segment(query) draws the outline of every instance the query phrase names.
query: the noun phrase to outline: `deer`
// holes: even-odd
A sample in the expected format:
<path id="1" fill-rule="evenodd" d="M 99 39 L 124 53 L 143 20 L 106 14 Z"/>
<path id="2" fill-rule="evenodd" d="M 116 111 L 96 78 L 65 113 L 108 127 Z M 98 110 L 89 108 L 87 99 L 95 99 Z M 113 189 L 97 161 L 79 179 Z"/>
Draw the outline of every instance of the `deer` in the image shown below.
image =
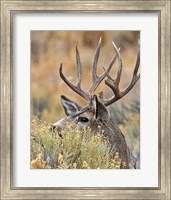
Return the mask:
<path id="1" fill-rule="evenodd" d="M 121 91 L 119 87 L 122 71 L 122 59 L 120 53 L 120 48 L 117 47 L 113 41 L 112 44 L 116 53 L 108 66 L 100 76 L 97 75 L 97 66 L 101 48 L 102 38 L 100 37 L 98 44 L 96 48 L 95 53 L 92 69 L 92 84 L 88 90 L 84 90 L 81 88 L 82 74 L 82 68 L 78 46 L 78 41 L 76 47 L 76 53 L 77 75 L 77 81 L 75 85 L 67 79 L 62 70 L 62 63 L 60 64 L 59 73 L 61 78 L 66 84 L 69 88 L 86 100 L 87 104 L 84 106 L 79 105 L 79 104 L 61 94 L 61 102 L 65 112 L 66 117 L 62 119 L 51 125 L 51 131 L 58 130 L 56 131 L 60 132 L 65 129 L 67 123 L 73 123 L 80 129 L 82 129 L 90 127 L 94 134 L 103 130 L 102 134 L 108 139 L 110 146 L 110 151 L 114 156 L 117 152 L 125 165 L 121 168 L 129 169 L 129 156 L 128 149 L 124 134 L 123 134 L 114 120 L 110 118 L 110 113 L 107 108 L 110 105 L 114 103 L 122 98 L 131 91 L 140 78 L 139 68 L 140 64 L 140 43 L 138 39 L 137 57 L 131 81 L 125 89 Z M 104 99 L 102 91 L 98 96 L 95 93 L 95 92 L 99 85 L 103 80 L 108 87 L 112 90 L 113 96 L 108 99 Z M 113 79 L 109 72 L 118 58 L 118 65 L 116 77 Z"/>

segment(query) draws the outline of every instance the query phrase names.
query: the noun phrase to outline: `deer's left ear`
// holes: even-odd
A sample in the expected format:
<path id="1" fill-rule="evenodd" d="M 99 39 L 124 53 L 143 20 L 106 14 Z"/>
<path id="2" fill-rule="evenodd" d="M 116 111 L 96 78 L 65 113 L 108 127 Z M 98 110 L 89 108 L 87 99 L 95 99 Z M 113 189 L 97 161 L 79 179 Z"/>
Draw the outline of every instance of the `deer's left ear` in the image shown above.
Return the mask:
<path id="1" fill-rule="evenodd" d="M 75 102 L 71 100 L 63 95 L 61 95 L 61 101 L 66 114 L 68 116 L 72 114 L 77 112 L 78 111 L 82 109 L 82 107 L 80 106 Z"/>
<path id="2" fill-rule="evenodd" d="M 98 119 L 105 123 L 106 123 L 108 122 L 110 118 L 110 114 L 106 107 L 99 101 L 96 95 L 94 95 L 92 101 L 92 103 L 95 109 L 95 115 L 96 119 Z"/>

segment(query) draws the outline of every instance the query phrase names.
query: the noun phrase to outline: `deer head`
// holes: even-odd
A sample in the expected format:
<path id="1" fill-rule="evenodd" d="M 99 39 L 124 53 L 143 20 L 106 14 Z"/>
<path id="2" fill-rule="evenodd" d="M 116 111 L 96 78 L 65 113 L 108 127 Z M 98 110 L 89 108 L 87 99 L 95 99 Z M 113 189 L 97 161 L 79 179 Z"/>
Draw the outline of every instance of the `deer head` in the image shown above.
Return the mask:
<path id="1" fill-rule="evenodd" d="M 75 92 L 82 97 L 87 101 L 87 105 L 83 107 L 79 105 L 75 102 L 62 95 L 61 97 L 61 101 L 67 116 L 59 121 L 52 125 L 51 130 L 56 130 L 60 131 L 63 130 L 68 122 L 75 123 L 80 129 L 88 127 L 95 133 L 100 129 L 104 130 L 103 134 L 108 138 L 111 144 L 111 151 L 115 153 L 115 152 L 119 152 L 120 155 L 124 162 L 126 162 L 126 168 L 128 168 L 128 160 L 127 147 L 124 136 L 119 129 L 114 121 L 110 119 L 110 114 L 107 107 L 120 99 L 126 95 L 134 86 L 140 78 L 140 74 L 138 72 L 140 61 L 140 46 L 138 40 L 138 47 L 137 58 L 131 81 L 129 85 L 122 91 L 120 91 L 119 86 L 122 70 L 122 59 L 120 53 L 120 48 L 117 48 L 114 42 L 112 42 L 114 48 L 116 53 L 108 67 L 104 71 L 101 76 L 97 76 L 97 68 L 98 60 L 100 52 L 101 44 L 101 39 L 100 37 L 95 53 L 92 70 L 92 83 L 88 91 L 84 91 L 81 87 L 82 70 L 79 52 L 77 43 L 76 48 L 76 52 L 77 74 L 77 80 L 76 84 L 71 83 L 64 75 L 62 71 L 62 62 L 59 70 L 60 76 L 65 83 Z M 113 96 L 109 99 L 103 99 L 103 93 L 100 93 L 98 97 L 94 93 L 98 86 L 105 78 L 105 84 L 113 90 Z M 113 79 L 109 73 L 117 58 L 118 60 L 118 69 L 116 77 Z"/>

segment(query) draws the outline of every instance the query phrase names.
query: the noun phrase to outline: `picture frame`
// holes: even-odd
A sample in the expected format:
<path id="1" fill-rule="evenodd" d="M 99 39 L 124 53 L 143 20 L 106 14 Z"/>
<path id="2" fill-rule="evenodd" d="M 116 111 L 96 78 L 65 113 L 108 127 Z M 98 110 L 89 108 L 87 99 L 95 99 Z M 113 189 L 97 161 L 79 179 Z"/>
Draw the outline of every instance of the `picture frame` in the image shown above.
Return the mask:
<path id="1" fill-rule="evenodd" d="M 170 152 L 171 148 L 170 125 L 171 118 L 170 105 L 171 101 L 170 97 L 171 85 L 170 79 L 171 71 L 170 47 L 171 49 L 170 36 L 171 31 L 170 28 L 171 19 L 170 14 L 171 6 L 170 1 L 165 0 L 161 1 L 117 1 L 48 1 L 1 1 L 1 105 L 0 109 L 1 113 L 1 137 L 0 141 L 1 147 L 1 199 L 161 199 L 169 200 L 171 191 L 171 181 L 170 167 L 171 163 Z M 158 177 L 159 183 L 158 187 L 133 187 L 135 188 L 119 187 L 114 188 L 108 187 L 73 187 L 69 188 L 63 187 L 58 188 L 50 187 L 28 187 L 13 187 L 13 147 L 15 139 L 13 133 L 13 119 L 14 121 L 13 111 L 14 107 L 13 102 L 13 95 L 15 95 L 13 89 L 13 53 L 14 49 L 13 44 L 13 18 L 16 13 L 28 13 L 47 13 L 60 12 L 64 13 L 71 12 L 77 13 L 86 12 L 90 13 L 95 12 L 102 13 L 106 13 L 110 12 L 115 13 L 157 13 L 158 17 L 158 34 L 159 50 L 158 59 L 160 67 L 159 74 L 159 91 L 158 98 L 159 106 L 158 110 L 159 114 L 159 125 L 158 129 L 159 135 L 158 152 Z"/>

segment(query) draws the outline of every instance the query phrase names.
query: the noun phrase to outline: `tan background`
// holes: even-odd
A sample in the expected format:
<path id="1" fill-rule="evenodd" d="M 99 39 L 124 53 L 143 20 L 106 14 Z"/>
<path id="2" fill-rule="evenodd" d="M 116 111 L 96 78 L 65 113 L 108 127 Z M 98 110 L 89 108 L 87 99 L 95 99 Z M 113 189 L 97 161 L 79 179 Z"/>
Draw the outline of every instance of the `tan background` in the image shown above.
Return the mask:
<path id="1" fill-rule="evenodd" d="M 137 40 L 138 42 L 139 32 L 115 31 L 116 32 L 78 32 L 63 32 L 33 31 L 31 35 L 31 74 L 32 102 L 33 104 L 32 115 L 37 115 L 50 122 L 60 118 L 61 113 L 57 113 L 60 102 L 60 95 L 63 94 L 81 103 L 85 103 L 82 98 L 81 98 L 68 87 L 59 77 L 59 68 L 61 61 L 63 64 L 63 72 L 74 84 L 76 80 L 76 69 L 75 48 L 77 40 L 79 48 L 83 71 L 82 80 L 82 86 L 84 89 L 88 89 L 91 83 L 91 70 L 96 47 L 100 36 L 102 37 L 102 45 L 101 52 L 98 64 L 98 74 L 100 75 L 103 71 L 103 67 L 107 67 L 115 54 L 115 52 L 111 42 L 114 41 L 117 46 L 121 48 L 121 53 L 123 64 L 123 69 L 121 81 L 121 89 L 127 85 L 131 79 L 133 70 L 136 60 Z M 103 91 L 105 96 L 111 96 L 112 94 L 109 88 L 102 82 L 96 93 Z M 137 100 L 139 97 L 139 84 L 137 84 L 128 96 L 136 95 Z M 111 71 L 112 77 L 115 77 L 117 68 L 117 61 Z"/>
<path id="2" fill-rule="evenodd" d="M 101 51 L 98 63 L 98 74 L 104 73 L 103 67 L 107 67 L 115 54 L 115 51 L 112 45 L 113 40 L 118 47 L 121 47 L 121 53 L 123 64 L 123 70 L 121 78 L 120 88 L 123 89 L 128 85 L 131 80 L 136 60 L 137 46 L 139 36 L 139 32 L 131 31 L 31 31 L 31 87 L 32 109 L 32 117 L 38 116 L 42 120 L 44 120 L 51 124 L 66 116 L 65 114 L 60 101 L 60 95 L 62 94 L 82 105 L 86 104 L 85 100 L 80 97 L 69 88 L 61 79 L 59 75 L 59 68 L 61 61 L 63 64 L 63 72 L 72 83 L 76 83 L 76 57 L 75 48 L 77 41 L 80 54 L 83 74 L 82 77 L 82 88 L 87 89 L 91 86 L 91 71 L 96 47 L 101 36 L 102 38 L 102 44 Z M 111 113 L 111 117 L 118 123 L 124 134 L 128 136 L 127 142 L 131 145 L 135 146 L 137 140 L 139 140 L 139 133 L 140 91 L 140 83 L 138 82 L 134 87 L 130 93 L 125 96 L 125 97 L 109 107 Z M 112 92 L 103 82 L 97 90 L 96 94 L 103 91 L 106 98 L 112 96 Z M 113 67 L 110 73 L 112 77 L 115 77 L 117 70 L 117 61 Z"/>

